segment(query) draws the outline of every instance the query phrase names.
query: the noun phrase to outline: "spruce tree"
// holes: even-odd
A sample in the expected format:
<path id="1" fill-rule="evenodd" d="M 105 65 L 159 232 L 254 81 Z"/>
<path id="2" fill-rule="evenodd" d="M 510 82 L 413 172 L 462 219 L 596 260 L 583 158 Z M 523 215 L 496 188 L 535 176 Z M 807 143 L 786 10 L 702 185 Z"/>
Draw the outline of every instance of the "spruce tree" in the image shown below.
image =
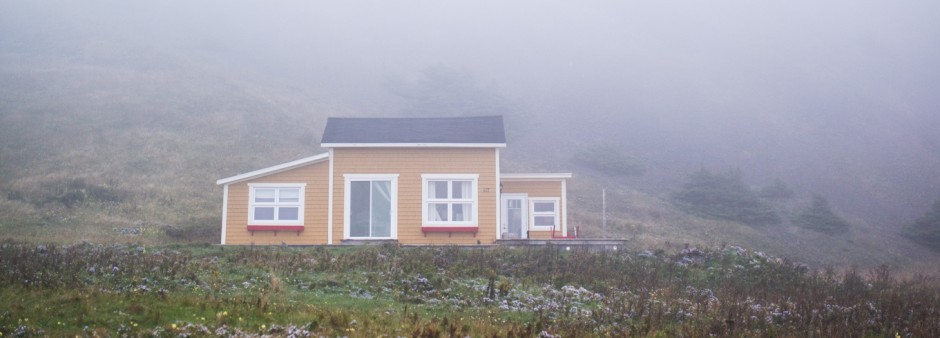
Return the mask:
<path id="1" fill-rule="evenodd" d="M 846 231 L 851 225 L 833 212 L 827 200 L 823 197 L 819 195 L 814 195 L 811 204 L 800 213 L 793 221 L 795 225 L 812 230 L 830 234 L 834 234 Z"/>
<path id="2" fill-rule="evenodd" d="M 931 209 L 921 217 L 906 226 L 902 229 L 902 234 L 912 240 L 918 243 L 936 251 L 940 251 L 940 198 L 933 205 Z"/>
<path id="3" fill-rule="evenodd" d="M 736 170 L 729 171 L 723 174 L 714 174 L 703 168 L 689 176 L 679 191 L 673 194 L 673 202 L 686 212 L 706 217 L 736 221 L 751 225 L 770 225 L 779 224 L 781 220 L 771 207 L 763 202 L 754 191 L 749 188 L 742 180 L 742 174 Z"/>

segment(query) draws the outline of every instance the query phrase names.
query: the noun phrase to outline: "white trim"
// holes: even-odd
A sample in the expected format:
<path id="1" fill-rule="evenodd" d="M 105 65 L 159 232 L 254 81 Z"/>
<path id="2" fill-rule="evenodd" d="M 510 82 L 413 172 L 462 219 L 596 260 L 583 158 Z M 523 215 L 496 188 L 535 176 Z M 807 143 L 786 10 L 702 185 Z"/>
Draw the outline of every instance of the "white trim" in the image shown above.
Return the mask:
<path id="1" fill-rule="evenodd" d="M 502 173 L 500 177 L 501 181 L 529 181 L 552 180 L 561 180 L 570 179 L 573 175 L 570 173 Z"/>
<path id="2" fill-rule="evenodd" d="M 496 221 L 495 225 L 496 229 L 496 238 L 497 240 L 501 239 L 501 207 L 502 203 L 501 198 L 501 191 L 500 156 L 500 151 L 497 147 L 495 150 L 495 164 L 496 173 L 495 171 L 496 179 Z"/>
<path id="3" fill-rule="evenodd" d="M 328 195 L 327 218 L 328 216 L 327 225 L 327 244 L 333 245 L 333 219 L 334 197 L 334 171 L 333 150 L 334 149 L 330 148 L 328 154 L 329 161 L 328 188 Z"/>
<path id="4" fill-rule="evenodd" d="M 317 155 L 289 162 L 269 167 L 230 177 L 217 180 L 215 184 L 220 185 L 235 183 L 263 176 L 274 174 L 306 165 L 318 162 L 330 158 L 329 153 L 323 153 Z"/>
<path id="5" fill-rule="evenodd" d="M 229 185 L 227 184 L 223 186 L 223 195 L 222 218 L 222 223 L 220 245 L 226 245 L 226 240 L 227 230 L 226 232 L 227 224 L 228 198 Z"/>
<path id="6" fill-rule="evenodd" d="M 566 180 L 564 180 L 560 183 L 562 183 L 561 211 L 562 213 L 561 217 L 562 236 L 567 237 L 568 230 L 567 225 L 568 212 L 567 211 L 567 195 Z"/>
<path id="7" fill-rule="evenodd" d="M 321 143 L 321 148 L 335 148 L 354 147 L 377 148 L 402 147 L 435 147 L 458 148 L 505 148 L 507 143 Z"/>
<path id="8" fill-rule="evenodd" d="M 249 183 L 248 225 L 304 225 L 305 201 L 305 191 L 306 183 Z M 298 194 L 298 201 L 296 204 L 298 208 L 298 220 L 283 221 L 275 220 L 271 221 L 265 220 L 255 220 L 254 214 L 256 201 L 254 197 L 256 188 L 284 188 L 291 189 L 295 188 L 299 189 Z M 280 207 L 281 202 L 274 202 L 270 204 L 275 208 L 275 218 L 278 216 L 276 207 Z M 288 206 L 294 206 L 293 202 Z"/>
<path id="9" fill-rule="evenodd" d="M 520 239 L 528 239 L 529 222 L 528 211 L 528 193 L 504 193 L 500 198 L 499 204 L 502 206 L 505 200 L 512 199 L 521 199 L 521 210 L 522 216 L 521 222 L 526 223 L 522 225 L 521 230 Z M 508 231 L 508 224 L 505 230 L 503 228 L 504 225 L 502 216 L 501 216 L 497 231 L 501 239 L 501 234 Z"/>
<path id="10" fill-rule="evenodd" d="M 555 230 L 555 228 L 560 226 L 560 211 L 561 205 L 560 198 L 554 197 L 531 197 L 528 199 L 529 209 L 528 215 L 529 219 L 529 229 L 533 231 L 548 231 Z M 554 204 L 554 211 L 551 213 L 554 215 L 555 221 L 553 226 L 541 226 L 535 225 L 535 217 L 540 216 L 547 216 L 545 212 L 540 213 L 535 211 L 535 203 L 544 203 L 549 202 Z"/>
<path id="11" fill-rule="evenodd" d="M 398 201 L 398 174 L 344 174 L 344 239 L 397 239 Z M 390 237 L 352 237 L 350 233 L 350 202 L 351 196 L 350 189 L 352 181 L 390 181 Z"/>
<path id="12" fill-rule="evenodd" d="M 422 195 L 421 199 L 422 207 L 422 226 L 429 227 L 451 227 L 480 226 L 478 214 L 479 204 L 479 194 L 478 189 L 479 174 L 422 174 Z M 450 181 L 471 180 L 471 193 L 470 202 L 471 204 L 470 221 L 463 221 L 459 222 L 453 221 L 438 221 L 434 222 L 428 221 L 428 203 L 430 203 L 427 198 L 428 194 L 428 180 L 445 180 Z"/>

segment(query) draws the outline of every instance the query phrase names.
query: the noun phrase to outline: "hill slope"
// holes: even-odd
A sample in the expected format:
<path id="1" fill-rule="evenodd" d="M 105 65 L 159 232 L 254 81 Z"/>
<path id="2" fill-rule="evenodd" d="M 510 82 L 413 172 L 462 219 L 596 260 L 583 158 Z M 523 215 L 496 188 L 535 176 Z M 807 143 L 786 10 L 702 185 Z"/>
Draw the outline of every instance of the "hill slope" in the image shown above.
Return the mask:
<path id="1" fill-rule="evenodd" d="M 304 7 L 299 21 L 264 28 L 234 15 L 216 27 L 204 27 L 203 17 L 170 5 L 149 16 L 150 4 L 99 8 L 40 2 L 4 5 L 0 18 L 0 136 L 0 236 L 49 241 L 216 241 L 222 191 L 213 184 L 216 179 L 318 153 L 318 137 L 327 116 L 397 115 L 407 110 L 461 112 L 460 104 L 475 104 L 474 109 L 509 109 L 509 147 L 503 154 L 508 171 L 571 171 L 571 222 L 589 236 L 630 238 L 639 246 L 737 244 L 820 266 L 827 264 L 871 266 L 887 263 L 934 271 L 939 257 L 898 235 L 899 225 L 915 218 L 933 199 L 940 180 L 932 174 L 940 170 L 940 136 L 936 128 L 935 102 L 925 88 L 935 88 L 934 68 L 916 74 L 916 61 L 879 70 L 871 76 L 893 81 L 870 80 L 854 71 L 875 68 L 885 52 L 872 56 L 853 45 L 841 46 L 853 63 L 838 69 L 832 59 L 817 60 L 827 72 L 817 73 L 803 61 L 819 55 L 808 52 L 793 60 L 771 57 L 767 69 L 698 64 L 689 59 L 713 50 L 690 45 L 701 53 L 677 53 L 680 72 L 641 56 L 607 69 L 600 59 L 589 59 L 590 67 L 542 74 L 547 67 L 526 68 L 504 76 L 509 90 L 473 81 L 474 70 L 455 73 L 462 93 L 430 106 L 381 93 L 383 85 L 361 81 L 403 73 L 408 81 L 413 64 L 434 65 L 433 58 L 416 52 L 423 43 L 385 59 L 381 53 L 355 53 L 357 45 L 421 35 L 348 31 L 335 36 L 323 33 L 346 26 Z M 757 227 L 690 216 L 673 207 L 669 197 L 686 175 L 704 166 L 714 170 L 742 168 L 750 185 L 763 186 L 779 178 L 794 188 L 797 198 L 774 206 L 785 220 L 781 226 Z M 822 234 L 795 227 L 787 221 L 815 193 L 824 194 L 852 226 L 845 234 Z M 595 169 L 576 154 L 606 144 L 635 158 L 644 168 L 642 176 L 625 176 Z M 671 47 L 643 38 L 616 54 Z M 600 190 L 606 187 L 610 222 L 605 230 L 600 223 Z M 321 19 L 311 31 L 298 30 L 309 14 Z M 442 24 L 433 12 L 416 10 L 407 17 L 428 15 L 430 24 Z M 603 81 L 608 76 L 630 78 L 613 86 Z M 169 17 L 186 21 L 178 26 L 159 25 Z M 525 69 L 538 69 L 539 82 L 525 76 Z M 930 61 L 935 48 L 915 55 Z M 522 78 L 535 90 L 521 94 Z M 721 77 L 708 76 L 710 67 L 720 67 Z M 577 73 L 583 77 L 564 78 L 565 72 Z M 368 15 L 353 9 L 343 15 Z M 855 81 L 852 86 L 841 86 L 845 78 Z M 400 22 L 380 22 L 390 29 Z"/>

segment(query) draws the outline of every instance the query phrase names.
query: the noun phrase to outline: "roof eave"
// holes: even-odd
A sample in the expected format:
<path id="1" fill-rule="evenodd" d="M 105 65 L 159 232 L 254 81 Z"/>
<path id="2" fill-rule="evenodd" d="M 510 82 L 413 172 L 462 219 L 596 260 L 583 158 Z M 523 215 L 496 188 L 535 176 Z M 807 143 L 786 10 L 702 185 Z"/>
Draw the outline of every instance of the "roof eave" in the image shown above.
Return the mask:
<path id="1" fill-rule="evenodd" d="M 507 143 L 322 143 L 320 147 L 325 148 L 406 148 L 421 147 L 434 148 L 505 148 Z"/>
<path id="2" fill-rule="evenodd" d="M 500 173 L 500 180 L 507 181 L 534 181 L 557 180 L 564 180 L 572 178 L 572 173 Z"/>
<path id="3" fill-rule="evenodd" d="M 317 155 L 292 161 L 269 167 L 230 177 L 217 180 L 216 185 L 226 185 L 240 182 L 289 170 L 299 167 L 323 161 L 329 159 L 329 153 L 322 153 Z"/>

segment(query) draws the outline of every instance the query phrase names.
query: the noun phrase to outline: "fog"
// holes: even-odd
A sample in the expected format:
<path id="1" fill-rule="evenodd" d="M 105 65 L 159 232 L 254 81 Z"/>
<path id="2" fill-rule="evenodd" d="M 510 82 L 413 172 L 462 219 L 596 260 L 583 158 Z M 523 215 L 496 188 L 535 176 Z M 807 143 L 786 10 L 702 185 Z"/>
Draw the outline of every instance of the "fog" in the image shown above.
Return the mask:
<path id="1" fill-rule="evenodd" d="M 511 144 L 517 143 L 527 154 L 508 152 L 522 159 L 536 158 L 546 170 L 572 170 L 571 153 L 596 144 L 615 144 L 645 163 L 648 174 L 616 183 L 663 195 L 700 166 L 716 170 L 741 168 L 750 184 L 763 185 L 780 178 L 804 197 L 819 192 L 854 219 L 894 227 L 923 213 L 940 194 L 940 44 L 940 1 L 796 1 L 774 2 L 736 1 L 372 1 L 338 2 L 157 1 L 149 2 L 101 1 L 5 1 L 0 4 L 0 44 L 7 63 L 43 54 L 82 62 L 152 68 L 169 72 L 178 67 L 199 68 L 233 81 L 256 83 L 304 94 L 325 105 L 340 107 L 350 115 L 407 115 L 415 105 L 402 91 L 419 90 L 429 71 L 441 70 L 495 103 L 471 112 L 506 114 Z"/>

